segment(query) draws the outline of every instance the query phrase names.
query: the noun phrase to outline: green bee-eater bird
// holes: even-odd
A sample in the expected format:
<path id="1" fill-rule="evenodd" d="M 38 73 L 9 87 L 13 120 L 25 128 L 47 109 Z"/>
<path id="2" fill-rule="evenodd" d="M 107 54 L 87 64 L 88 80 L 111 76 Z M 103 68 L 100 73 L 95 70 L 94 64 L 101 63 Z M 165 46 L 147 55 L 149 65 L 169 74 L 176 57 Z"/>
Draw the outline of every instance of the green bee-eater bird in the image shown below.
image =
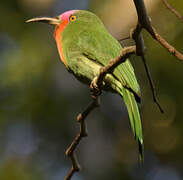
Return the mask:
<path id="1" fill-rule="evenodd" d="M 104 25 L 98 17 L 94 14 L 88 11 L 82 10 L 72 10 L 64 13 L 54 18 L 44 17 L 34 18 L 27 21 L 28 22 L 43 22 L 51 24 L 55 26 L 54 35 L 58 49 L 59 54 L 62 61 L 70 73 L 71 72 L 78 79 L 83 83 L 90 84 L 93 79 L 99 74 L 99 69 L 103 66 L 108 65 L 109 61 L 119 56 L 122 49 L 121 45 L 118 42 L 106 29 Z M 122 96 L 127 108 L 132 129 L 133 133 L 139 144 L 139 150 L 141 158 L 143 154 L 143 138 L 142 133 L 141 120 L 137 104 L 137 101 L 140 100 L 140 91 L 138 83 L 135 76 L 133 68 L 128 59 L 127 61 L 121 64 L 116 68 L 112 74 L 107 74 L 104 80 L 105 82 L 103 89 L 110 91 L 115 92 Z"/>

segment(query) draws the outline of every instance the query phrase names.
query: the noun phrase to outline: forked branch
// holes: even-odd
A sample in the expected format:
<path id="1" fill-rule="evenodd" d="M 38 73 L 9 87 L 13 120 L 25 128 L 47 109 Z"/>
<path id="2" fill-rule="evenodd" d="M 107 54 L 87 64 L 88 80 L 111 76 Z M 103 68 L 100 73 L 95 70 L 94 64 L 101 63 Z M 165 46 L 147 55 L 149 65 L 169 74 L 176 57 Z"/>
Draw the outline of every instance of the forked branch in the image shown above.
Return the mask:
<path id="1" fill-rule="evenodd" d="M 167 49 L 169 53 L 175 56 L 178 60 L 183 61 L 183 54 L 179 52 L 176 48 L 169 44 L 165 39 L 160 36 L 152 25 L 145 6 L 144 0 L 134 0 L 134 2 L 136 9 L 138 17 L 138 21 L 137 25 L 135 29 L 131 31 L 130 36 L 136 43 L 137 49 L 137 55 L 142 57 L 143 62 L 151 88 L 154 102 L 156 103 L 162 113 L 163 111 L 163 110 L 159 103 L 157 99 L 155 88 L 146 63 L 144 60 L 145 56 L 145 47 L 143 38 L 142 34 L 142 30 L 144 29 L 148 32 L 149 32 L 152 37 L 162 46 L 166 49 Z"/>
<path id="2" fill-rule="evenodd" d="M 136 34 L 135 35 L 133 38 L 136 42 L 137 45 L 139 43 L 136 38 L 137 37 L 139 36 L 142 30 L 143 29 L 144 29 L 151 34 L 152 37 L 159 42 L 160 46 L 161 45 L 168 50 L 168 52 L 175 56 L 178 60 L 183 61 L 183 54 L 179 52 L 176 48 L 169 44 L 165 39 L 161 37 L 152 25 L 150 21 L 150 19 L 148 15 L 145 7 L 144 0 L 134 0 L 134 4 L 135 4 L 138 16 L 138 21 L 137 25 L 132 34 Z M 137 48 L 137 53 L 138 51 L 138 46 Z"/>

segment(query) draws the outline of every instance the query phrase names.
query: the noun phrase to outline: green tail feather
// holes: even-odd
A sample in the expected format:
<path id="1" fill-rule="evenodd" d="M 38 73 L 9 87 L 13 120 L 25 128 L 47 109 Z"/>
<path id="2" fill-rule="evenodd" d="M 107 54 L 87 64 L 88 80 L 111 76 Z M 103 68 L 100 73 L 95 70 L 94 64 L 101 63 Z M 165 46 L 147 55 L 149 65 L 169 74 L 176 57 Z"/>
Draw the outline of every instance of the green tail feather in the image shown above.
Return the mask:
<path id="1" fill-rule="evenodd" d="M 143 143 L 143 138 L 142 131 L 141 120 L 138 108 L 137 103 L 135 99 L 134 94 L 127 89 L 123 88 L 122 89 L 121 95 L 122 95 L 128 111 L 131 127 L 134 134 L 135 139 L 138 141 L 139 146 L 139 150 L 140 160 L 143 161 L 143 148 L 144 150 Z"/>

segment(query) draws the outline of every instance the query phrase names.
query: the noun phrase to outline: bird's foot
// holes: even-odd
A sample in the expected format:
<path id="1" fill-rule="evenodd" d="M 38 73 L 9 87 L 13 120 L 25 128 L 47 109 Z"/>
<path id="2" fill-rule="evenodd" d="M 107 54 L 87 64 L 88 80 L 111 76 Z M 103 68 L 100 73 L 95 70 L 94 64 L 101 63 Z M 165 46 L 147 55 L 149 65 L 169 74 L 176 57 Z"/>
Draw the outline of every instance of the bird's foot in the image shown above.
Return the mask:
<path id="1" fill-rule="evenodd" d="M 92 97 L 96 97 L 100 95 L 101 95 L 102 91 L 100 87 L 99 87 L 97 83 L 98 81 L 98 77 L 95 77 L 92 81 L 90 85 L 90 89 Z"/>

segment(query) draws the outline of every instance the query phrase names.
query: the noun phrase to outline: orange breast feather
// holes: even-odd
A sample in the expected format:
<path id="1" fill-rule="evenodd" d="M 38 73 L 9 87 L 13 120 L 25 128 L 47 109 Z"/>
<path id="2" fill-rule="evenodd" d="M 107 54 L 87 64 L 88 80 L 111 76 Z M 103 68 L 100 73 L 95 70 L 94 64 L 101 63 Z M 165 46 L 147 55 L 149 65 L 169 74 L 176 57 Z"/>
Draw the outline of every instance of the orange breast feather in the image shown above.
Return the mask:
<path id="1" fill-rule="evenodd" d="M 62 32 L 66 26 L 69 22 L 70 21 L 66 20 L 64 21 L 58 26 L 56 26 L 54 33 L 54 38 L 55 38 L 58 50 L 61 60 L 65 65 L 67 67 L 66 61 L 63 53 L 62 40 Z"/>

